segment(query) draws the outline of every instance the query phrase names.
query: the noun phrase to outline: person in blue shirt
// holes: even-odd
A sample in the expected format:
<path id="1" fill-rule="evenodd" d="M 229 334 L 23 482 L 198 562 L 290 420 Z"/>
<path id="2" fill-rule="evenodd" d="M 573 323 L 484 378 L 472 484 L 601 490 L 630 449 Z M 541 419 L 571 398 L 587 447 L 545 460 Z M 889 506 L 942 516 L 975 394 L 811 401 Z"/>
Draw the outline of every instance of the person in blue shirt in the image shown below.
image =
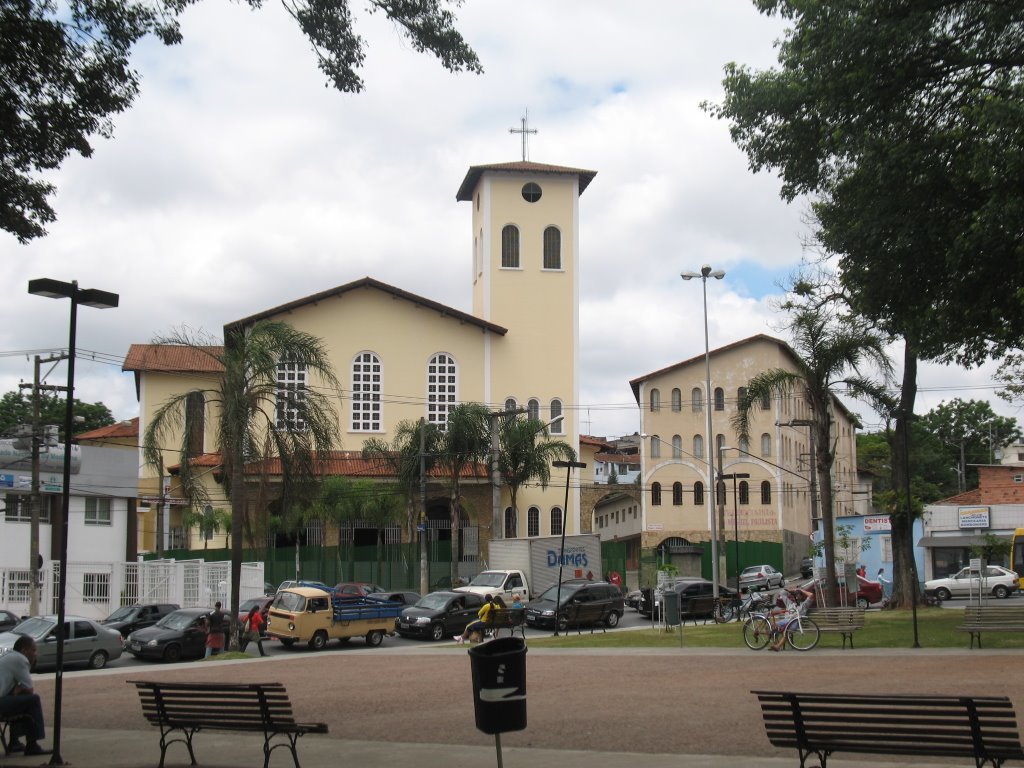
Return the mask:
<path id="1" fill-rule="evenodd" d="M 8 752 L 23 752 L 27 756 L 49 755 L 51 750 L 42 748 L 38 742 L 45 737 L 44 723 L 40 696 L 34 692 L 30 669 L 36 659 L 36 644 L 34 638 L 22 634 L 15 642 L 12 650 L 0 657 L 0 712 L 6 716 L 15 715 L 27 715 L 26 719 L 17 720 L 12 725 Z M 27 738 L 24 744 L 18 738 L 23 735 Z"/>

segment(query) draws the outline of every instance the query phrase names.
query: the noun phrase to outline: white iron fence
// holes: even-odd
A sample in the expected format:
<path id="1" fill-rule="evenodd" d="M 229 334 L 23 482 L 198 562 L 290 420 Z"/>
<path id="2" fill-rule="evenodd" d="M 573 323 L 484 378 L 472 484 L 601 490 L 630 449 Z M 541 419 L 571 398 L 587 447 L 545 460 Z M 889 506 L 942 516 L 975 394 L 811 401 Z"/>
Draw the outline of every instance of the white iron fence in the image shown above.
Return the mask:
<path id="1" fill-rule="evenodd" d="M 202 560 L 156 560 L 124 563 L 96 562 L 69 562 L 65 614 L 104 619 L 120 606 L 151 602 L 174 603 L 184 607 L 207 607 L 219 600 L 227 607 L 231 592 L 231 562 L 206 562 Z M 30 612 L 31 588 L 31 572 L 14 568 L 0 568 L 0 606 L 19 615 L 26 615 Z M 40 612 L 56 614 L 60 564 L 54 561 L 51 569 L 40 571 Z M 242 563 L 240 594 L 241 601 L 264 594 L 263 562 Z"/>

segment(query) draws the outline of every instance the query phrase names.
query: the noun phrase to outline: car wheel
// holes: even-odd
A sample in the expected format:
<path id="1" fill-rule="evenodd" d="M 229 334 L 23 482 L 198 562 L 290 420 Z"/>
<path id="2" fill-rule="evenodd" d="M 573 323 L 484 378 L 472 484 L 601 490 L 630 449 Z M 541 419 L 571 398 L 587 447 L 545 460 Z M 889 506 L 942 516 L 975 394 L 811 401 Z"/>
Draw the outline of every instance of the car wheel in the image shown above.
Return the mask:
<path id="1" fill-rule="evenodd" d="M 88 665 L 90 669 L 103 669 L 106 665 L 108 656 L 105 651 L 99 650 L 94 652 L 89 659 Z"/>
<path id="2" fill-rule="evenodd" d="M 559 616 L 557 620 L 557 628 L 559 632 L 563 632 L 567 630 L 569 625 L 567 617 L 563 616 Z"/>
<path id="3" fill-rule="evenodd" d="M 608 628 L 613 628 L 618 625 L 620 616 L 617 613 L 613 612 L 608 615 L 605 622 Z"/>
<path id="4" fill-rule="evenodd" d="M 862 596 L 858 596 L 856 600 L 856 604 L 857 608 L 863 609 L 867 609 L 870 604 L 867 598 Z"/>
<path id="5" fill-rule="evenodd" d="M 384 637 L 384 632 L 380 630 L 374 630 L 366 635 L 366 644 L 371 647 L 376 647 L 381 645 Z"/>
<path id="6" fill-rule="evenodd" d="M 786 584 L 786 578 L 782 577 L 779 582 L 779 588 L 784 588 Z"/>
<path id="7" fill-rule="evenodd" d="M 445 635 L 444 629 L 444 625 L 440 623 L 435 623 L 431 629 L 431 636 L 434 641 L 439 641 L 443 639 Z"/>
<path id="8" fill-rule="evenodd" d="M 320 651 L 326 647 L 328 639 L 326 632 L 322 630 L 317 630 L 308 643 L 309 650 Z"/>
<path id="9" fill-rule="evenodd" d="M 1006 599 L 1009 595 L 1009 589 L 1004 585 L 996 585 L 993 589 L 993 594 L 996 598 L 1001 599 Z"/>
<path id="10" fill-rule="evenodd" d="M 176 644 L 170 644 L 165 649 L 163 655 L 164 662 L 175 662 L 180 661 L 182 654 L 181 646 Z"/>
<path id="11" fill-rule="evenodd" d="M 952 596 L 950 591 L 947 588 L 941 587 L 935 590 L 935 594 L 937 598 L 941 601 L 945 601 L 950 600 Z"/>
<path id="12" fill-rule="evenodd" d="M 281 638 L 281 642 L 284 647 L 288 648 L 292 648 L 295 643 L 295 638 Z"/>

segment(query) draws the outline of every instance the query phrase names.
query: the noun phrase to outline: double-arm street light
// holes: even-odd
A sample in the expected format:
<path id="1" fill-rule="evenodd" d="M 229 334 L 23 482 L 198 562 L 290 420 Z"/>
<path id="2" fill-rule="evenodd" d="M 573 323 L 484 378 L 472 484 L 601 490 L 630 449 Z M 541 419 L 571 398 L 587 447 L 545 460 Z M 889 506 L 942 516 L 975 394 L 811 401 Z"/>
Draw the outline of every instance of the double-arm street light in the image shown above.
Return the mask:
<path id="1" fill-rule="evenodd" d="M 29 280 L 28 290 L 30 294 L 51 298 L 67 298 L 71 300 L 68 352 L 68 364 L 64 432 L 65 449 L 64 454 L 62 492 L 62 514 L 60 535 L 60 555 L 58 599 L 56 662 L 54 697 L 53 750 L 49 765 L 64 765 L 60 751 L 62 696 L 62 683 L 65 643 L 65 614 L 67 585 L 71 458 L 71 441 L 73 425 L 74 381 L 76 347 L 77 307 L 81 305 L 99 308 L 116 308 L 120 299 L 117 294 L 95 289 L 80 289 L 76 280 L 70 283 L 46 278 Z"/>
<path id="2" fill-rule="evenodd" d="M 581 469 L 586 468 L 587 464 L 582 462 L 557 460 L 552 462 L 552 466 L 567 469 L 565 492 L 565 499 L 562 514 L 561 537 L 559 556 L 559 571 L 558 584 L 556 590 L 555 612 L 554 619 L 555 630 L 554 635 L 559 637 L 559 614 L 563 567 L 565 558 L 564 553 L 570 480 L 572 469 L 577 468 Z"/>
<path id="3" fill-rule="evenodd" d="M 702 280 L 705 356 L 706 407 L 707 411 L 706 426 L 707 431 L 706 446 L 708 461 L 708 483 L 710 491 L 708 495 L 708 515 L 710 527 L 712 562 L 712 574 L 713 596 L 717 602 L 719 595 L 718 529 L 715 517 L 714 502 L 718 490 L 715 481 L 714 456 L 714 447 L 712 425 L 713 394 L 711 388 L 709 339 L 708 330 L 707 295 L 706 285 L 709 277 L 721 280 L 725 275 L 724 270 L 714 270 L 708 265 L 702 265 L 700 272 L 681 272 L 680 277 L 687 281 L 697 278 Z"/>

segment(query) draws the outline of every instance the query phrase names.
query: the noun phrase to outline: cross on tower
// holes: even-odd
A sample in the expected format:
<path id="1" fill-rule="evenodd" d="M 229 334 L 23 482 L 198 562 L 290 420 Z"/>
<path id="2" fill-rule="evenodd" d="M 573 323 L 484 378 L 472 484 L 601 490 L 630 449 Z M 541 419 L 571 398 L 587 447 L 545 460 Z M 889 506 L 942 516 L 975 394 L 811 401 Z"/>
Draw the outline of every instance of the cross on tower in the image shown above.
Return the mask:
<path id="1" fill-rule="evenodd" d="M 510 134 L 520 133 L 522 137 L 522 158 L 524 162 L 528 160 L 528 134 L 537 134 L 539 130 L 528 128 L 528 110 L 526 110 L 524 117 L 521 118 L 521 127 L 517 129 L 513 128 L 509 129 Z"/>

